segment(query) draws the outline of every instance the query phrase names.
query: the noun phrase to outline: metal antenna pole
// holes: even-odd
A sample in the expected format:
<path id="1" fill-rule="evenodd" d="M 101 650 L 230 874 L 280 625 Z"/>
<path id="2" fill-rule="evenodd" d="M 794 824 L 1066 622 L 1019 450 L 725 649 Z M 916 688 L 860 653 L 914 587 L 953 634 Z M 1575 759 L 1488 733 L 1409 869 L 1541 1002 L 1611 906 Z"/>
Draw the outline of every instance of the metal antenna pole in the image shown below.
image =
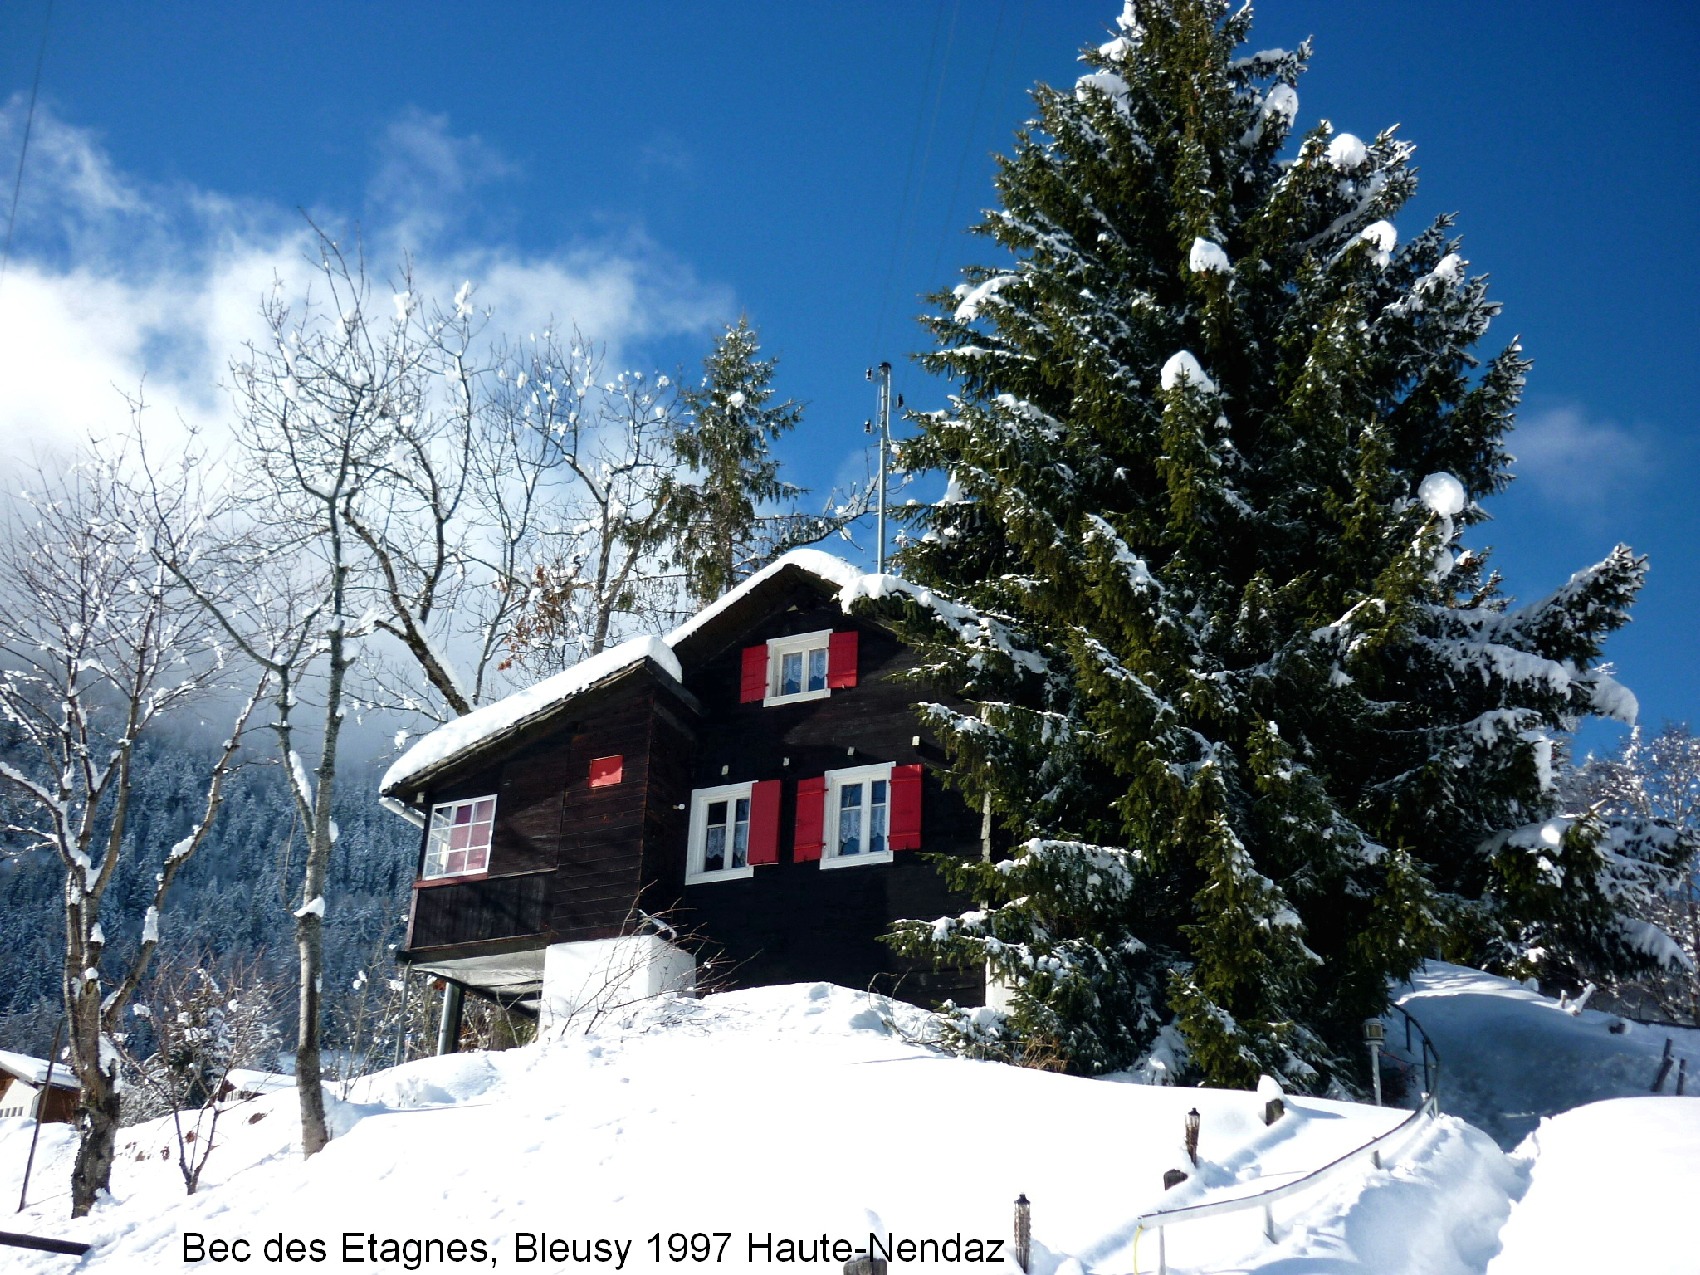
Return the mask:
<path id="1" fill-rule="evenodd" d="M 891 368 L 890 362 L 882 362 L 877 369 L 880 379 L 878 395 L 879 411 L 879 467 L 878 471 L 876 573 L 884 573 L 887 541 L 886 532 L 887 481 L 890 452 Z M 866 375 L 871 381 L 875 371 L 871 370 Z"/>

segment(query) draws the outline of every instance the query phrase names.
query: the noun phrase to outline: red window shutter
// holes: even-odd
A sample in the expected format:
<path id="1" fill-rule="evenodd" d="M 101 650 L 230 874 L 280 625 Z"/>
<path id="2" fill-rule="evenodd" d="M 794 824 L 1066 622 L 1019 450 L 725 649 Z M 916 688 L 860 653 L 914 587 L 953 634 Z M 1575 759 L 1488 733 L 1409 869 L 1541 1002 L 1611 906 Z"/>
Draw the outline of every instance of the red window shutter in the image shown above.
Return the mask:
<path id="1" fill-rule="evenodd" d="M 743 648 L 742 656 L 740 697 L 740 703 L 762 702 L 767 694 L 768 654 L 766 644 Z"/>
<path id="2" fill-rule="evenodd" d="M 757 781 L 751 788 L 749 838 L 747 862 L 751 865 L 778 863 L 781 780 Z"/>
<path id="3" fill-rule="evenodd" d="M 888 843 L 892 851 L 918 849 L 921 844 L 922 768 L 919 764 L 893 766 L 891 782 Z"/>
<path id="4" fill-rule="evenodd" d="M 857 686 L 859 635 L 856 629 L 833 632 L 829 640 L 828 665 L 828 686 L 830 690 Z"/>
<path id="5" fill-rule="evenodd" d="M 800 780 L 797 785 L 797 809 L 794 842 L 794 861 L 800 862 L 820 860 L 824 846 L 826 782 L 824 776 Z"/>

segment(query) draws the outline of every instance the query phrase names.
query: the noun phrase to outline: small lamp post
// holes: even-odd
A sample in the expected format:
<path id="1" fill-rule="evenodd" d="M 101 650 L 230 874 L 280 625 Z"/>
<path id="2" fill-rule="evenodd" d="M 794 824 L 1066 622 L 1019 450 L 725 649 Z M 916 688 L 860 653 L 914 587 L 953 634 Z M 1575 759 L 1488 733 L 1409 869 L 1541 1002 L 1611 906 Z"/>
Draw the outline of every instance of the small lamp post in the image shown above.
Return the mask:
<path id="1" fill-rule="evenodd" d="M 1382 1091 L 1379 1062 L 1379 1056 L 1385 1040 L 1385 1025 L 1379 1017 L 1365 1019 L 1363 1026 L 1364 1036 L 1370 1055 L 1373 1090 L 1375 1106 L 1382 1106 Z"/>
<path id="2" fill-rule="evenodd" d="M 1193 1108 L 1188 1113 L 1185 1119 L 1185 1141 L 1187 1153 L 1194 1167 L 1198 1167 L 1198 1144 L 1201 1125 L 1201 1116 L 1197 1109 Z"/>

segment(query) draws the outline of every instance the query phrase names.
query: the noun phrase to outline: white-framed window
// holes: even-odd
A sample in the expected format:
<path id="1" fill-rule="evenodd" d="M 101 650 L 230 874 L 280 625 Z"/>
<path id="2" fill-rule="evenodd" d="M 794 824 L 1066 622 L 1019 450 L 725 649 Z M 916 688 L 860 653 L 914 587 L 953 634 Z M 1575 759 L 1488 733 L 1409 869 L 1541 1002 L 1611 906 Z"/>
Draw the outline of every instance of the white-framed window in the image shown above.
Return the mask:
<path id="1" fill-rule="evenodd" d="M 832 630 L 814 632 L 767 640 L 768 678 L 764 706 L 822 698 L 829 696 L 829 652 Z"/>
<path id="2" fill-rule="evenodd" d="M 426 879 L 483 872 L 488 869 L 496 796 L 489 796 L 438 804 L 432 807 L 422 877 Z"/>
<path id="3" fill-rule="evenodd" d="M 696 790 L 692 795 L 687 853 L 686 883 L 744 878 L 753 875 L 754 869 L 749 860 L 753 783 L 743 783 Z"/>
<path id="4" fill-rule="evenodd" d="M 821 860 L 822 868 L 842 867 L 868 863 L 885 863 L 893 860 L 889 840 L 892 766 L 888 763 L 826 772 L 824 847 Z"/>

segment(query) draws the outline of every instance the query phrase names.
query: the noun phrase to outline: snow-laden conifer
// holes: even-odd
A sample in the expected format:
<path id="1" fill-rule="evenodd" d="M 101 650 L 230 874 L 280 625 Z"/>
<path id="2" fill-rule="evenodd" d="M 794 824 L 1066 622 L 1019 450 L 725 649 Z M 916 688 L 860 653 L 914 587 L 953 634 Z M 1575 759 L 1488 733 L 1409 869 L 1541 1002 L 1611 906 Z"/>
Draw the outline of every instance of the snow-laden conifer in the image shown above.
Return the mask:
<path id="1" fill-rule="evenodd" d="M 1368 141 L 1319 125 L 1292 133 L 1309 46 L 1245 54 L 1251 14 L 1216 0 L 1134 0 L 1074 86 L 1037 90 L 1037 111 L 996 176 L 1000 203 L 977 229 L 996 246 L 999 265 L 972 266 L 927 322 L 937 345 L 922 361 L 959 387 L 948 409 L 924 417 L 902 463 L 950 474 L 954 499 L 914 511 L 901 570 L 957 610 L 927 646 L 927 672 L 952 695 L 925 709 L 952 749 L 957 784 L 988 809 L 998 834 L 992 859 L 946 869 L 981 905 L 963 917 L 903 926 L 900 948 L 985 963 L 1008 1008 L 959 1020 L 964 1040 L 992 1051 L 1096 1071 L 1134 1062 L 1163 1021 L 1176 1020 L 1205 1079 L 1247 1084 L 1262 1070 L 1301 1087 L 1326 1085 L 1395 979 L 1437 947 L 1535 964 L 1598 923 L 1583 901 L 1603 861 L 1587 825 L 1568 826 L 1567 889 L 1546 889 L 1538 830 L 1560 812 L 1549 766 L 1553 736 L 1588 714 L 1633 715 L 1633 700 L 1599 663 L 1603 637 L 1625 621 L 1645 563 L 1623 547 L 1540 602 L 1515 606 L 1466 537 L 1510 478 L 1506 440 L 1528 365 L 1514 340 L 1480 365 L 1473 352 L 1498 310 L 1469 272 L 1446 216 L 1413 235 L 1394 226 L 1416 185 L 1410 147 L 1390 127 Z"/>
<path id="2" fill-rule="evenodd" d="M 672 503 L 671 522 L 691 597 L 704 604 L 720 596 L 761 563 L 773 537 L 763 535 L 763 507 L 775 501 L 795 502 L 802 490 L 779 478 L 779 464 L 770 447 L 800 422 L 803 409 L 794 401 L 773 402 L 775 359 L 761 359 L 758 333 L 743 318 L 726 328 L 705 361 L 702 383 L 681 393 L 687 417 L 673 435 L 673 451 L 696 477 L 673 483 L 664 494 Z"/>

